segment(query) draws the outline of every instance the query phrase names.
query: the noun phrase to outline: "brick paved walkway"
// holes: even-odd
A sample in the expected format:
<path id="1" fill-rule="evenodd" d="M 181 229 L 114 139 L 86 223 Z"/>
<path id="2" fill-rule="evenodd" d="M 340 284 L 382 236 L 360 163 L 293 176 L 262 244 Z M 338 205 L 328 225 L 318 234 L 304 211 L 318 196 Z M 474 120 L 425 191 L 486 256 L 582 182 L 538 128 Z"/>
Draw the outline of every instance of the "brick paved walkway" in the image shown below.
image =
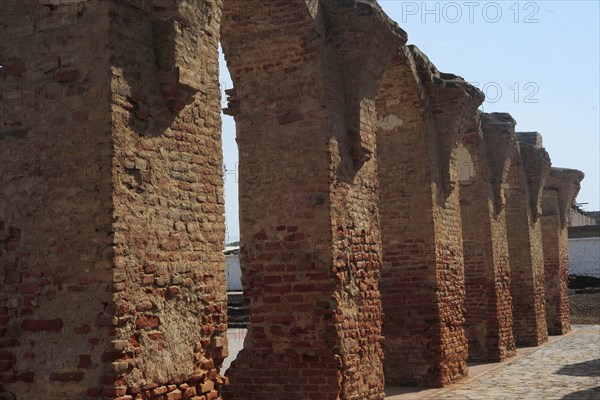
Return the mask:
<path id="1" fill-rule="evenodd" d="M 389 388 L 387 400 L 437 399 L 442 400 L 496 400 L 579 399 L 600 400 L 600 325 L 589 325 L 585 326 L 575 326 L 573 332 L 565 336 L 551 337 L 551 342 L 537 348 L 521 349 L 518 356 L 503 363 L 481 365 L 470 368 L 471 377 L 462 382 L 443 389 L 433 390 L 422 390 L 402 388 Z"/>

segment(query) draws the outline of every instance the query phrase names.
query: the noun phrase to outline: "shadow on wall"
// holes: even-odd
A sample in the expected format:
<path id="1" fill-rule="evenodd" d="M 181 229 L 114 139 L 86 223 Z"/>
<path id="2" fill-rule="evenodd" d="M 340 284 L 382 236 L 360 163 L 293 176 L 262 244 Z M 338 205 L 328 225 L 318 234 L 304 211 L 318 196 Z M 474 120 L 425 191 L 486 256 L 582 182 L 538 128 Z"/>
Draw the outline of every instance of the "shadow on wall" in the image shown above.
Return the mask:
<path id="1" fill-rule="evenodd" d="M 128 114 L 125 118 L 128 122 L 124 125 L 131 127 L 135 133 L 141 137 L 154 137 L 161 136 L 173 123 L 185 106 L 193 102 L 197 89 L 185 83 L 181 78 L 181 67 L 177 55 L 178 38 L 177 33 L 178 19 L 182 19 L 177 9 L 167 9 L 156 11 L 151 11 L 150 20 L 150 25 L 145 27 L 151 33 L 145 37 L 153 38 L 151 43 L 137 43 L 141 47 L 152 49 L 150 56 L 140 63 L 133 64 L 126 58 L 115 60 L 115 66 L 122 70 L 122 76 L 117 89 L 118 102 Z M 126 18 L 135 18 L 134 12 L 128 8 L 122 7 L 117 15 L 122 18 L 124 27 Z M 154 75 L 154 79 L 148 79 L 147 75 Z"/>

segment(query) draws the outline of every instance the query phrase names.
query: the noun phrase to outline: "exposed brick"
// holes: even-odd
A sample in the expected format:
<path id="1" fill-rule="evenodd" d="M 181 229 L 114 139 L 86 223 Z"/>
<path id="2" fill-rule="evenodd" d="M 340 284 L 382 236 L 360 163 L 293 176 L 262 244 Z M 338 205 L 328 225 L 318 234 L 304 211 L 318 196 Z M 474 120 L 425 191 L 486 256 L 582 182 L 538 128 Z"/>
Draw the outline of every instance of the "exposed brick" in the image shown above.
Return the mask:
<path id="1" fill-rule="evenodd" d="M 70 69 L 66 68 L 58 71 L 57 71 L 55 75 L 55 79 L 59 82 L 68 83 L 68 82 L 72 82 L 78 79 L 80 75 L 80 71 L 76 69 Z"/>
<path id="2" fill-rule="evenodd" d="M 538 214 L 543 186 L 550 169 L 549 156 L 542 146 L 541 137 L 538 133 L 517 133 L 518 143 L 518 152 L 513 158 L 509 171 L 506 207 L 506 212 L 511 272 L 511 293 L 513 301 L 514 331 L 515 340 L 517 345 L 535 346 L 545 342 L 548 337 L 545 308 L 544 291 L 544 266 L 541 221 Z"/>
<path id="3" fill-rule="evenodd" d="M 39 320 L 30 319 L 26 319 L 21 322 L 21 327 L 23 330 L 37 332 L 43 331 L 54 332 L 61 332 L 63 324 L 63 322 L 61 319 Z"/>
<path id="4" fill-rule="evenodd" d="M 82 325 L 74 328 L 74 332 L 78 334 L 86 334 L 91 332 L 91 329 L 89 325 Z"/>
<path id="5" fill-rule="evenodd" d="M 137 318 L 136 321 L 136 327 L 139 329 L 151 328 L 155 328 L 159 326 L 160 325 L 160 321 L 158 317 L 152 316 L 144 315 L 142 316 Z"/>
<path id="6" fill-rule="evenodd" d="M 581 171 L 566 169 L 552 168 L 544 188 L 541 201 L 542 213 L 541 219 L 544 262 L 546 318 L 549 334 L 556 335 L 566 334 L 571 330 L 568 294 L 568 274 L 569 276 L 567 214 L 580 188 L 580 183 L 584 176 Z"/>
<path id="7" fill-rule="evenodd" d="M 516 122 L 509 114 L 501 113 L 481 114 L 474 121 L 476 126 L 480 121 L 480 127 L 475 126 L 467 132 L 459 149 L 458 163 L 460 176 L 461 212 L 463 229 L 465 277 L 465 333 L 469 341 L 469 359 L 475 360 L 500 361 L 516 354 L 514 336 L 512 330 L 513 324 L 510 271 L 503 182 L 506 177 L 502 175 L 508 168 L 518 143 L 514 131 Z"/>
<path id="8" fill-rule="evenodd" d="M 79 362 L 77 368 L 84 369 L 88 369 L 92 366 L 92 362 L 91 360 L 92 356 L 88 354 L 84 354 L 79 356 Z"/>
<path id="9" fill-rule="evenodd" d="M 32 371 L 28 371 L 30 372 L 26 372 L 20 373 L 17 377 L 17 381 L 19 381 L 29 383 L 33 383 L 35 375 L 36 374 Z"/>
<path id="10" fill-rule="evenodd" d="M 459 183 L 457 161 L 463 146 L 476 160 L 479 176 L 486 157 L 509 156 L 481 141 L 476 110 L 484 97 L 461 78 L 439 72 L 417 48 L 405 45 L 406 37 L 374 1 L 275 2 L 282 6 L 266 7 L 261 0 L 166 2 L 151 8 L 127 2 L 81 1 L 28 2 L 36 16 L 36 35 L 22 35 L 28 29 L 18 17 L 3 21 L 1 79 L 43 92 L 5 98 L 9 117 L 0 133 L 0 164 L 10 167 L 0 186 L 1 215 L 0 240 L 5 294 L 0 311 L 0 383 L 17 398 L 57 399 L 79 397 L 131 400 L 221 399 L 278 399 L 339 398 L 379 400 L 384 397 L 384 361 L 390 383 L 447 384 L 465 376 L 467 352 L 502 358 L 511 353 L 511 307 L 507 288 L 514 292 L 515 335 L 524 343 L 538 344 L 545 340 L 544 321 L 560 334 L 569 329 L 566 301 L 566 232 L 548 212 L 540 229 L 538 209 L 546 160 L 539 135 L 523 134 L 511 173 L 526 176 L 522 183 L 507 182 L 505 219 L 500 184 Z M 240 202 L 245 306 L 250 313 L 249 341 L 224 379 L 218 372 L 227 349 L 226 280 L 221 246 L 225 239 L 218 49 L 221 38 L 233 81 L 227 112 L 235 117 L 240 157 Z M 73 18 L 58 24 L 55 17 L 66 12 Z M 505 259 L 508 237 L 511 267 Z M 558 198 L 559 215 L 567 200 Z M 53 370 L 57 364 L 76 371 Z M 548 193 L 552 210 L 558 202 Z M 94 18 L 85 17 L 98 4 Z"/>
<path id="11" fill-rule="evenodd" d="M 301 3 L 270 11 L 260 9 L 250 16 L 235 7 L 225 8 L 222 41 L 224 53 L 236 54 L 229 63 L 235 88 L 230 93 L 228 113 L 235 117 L 240 139 L 240 182 L 250 182 L 240 199 L 242 261 L 250 278 L 244 285 L 250 316 L 249 345 L 228 372 L 232 384 L 223 389 L 226 398 L 287 398 L 286 387 L 297 383 L 297 377 L 306 374 L 319 382 L 304 386 L 303 398 L 335 398 L 340 392 L 363 400 L 383 398 L 381 302 L 377 288 L 381 264 L 381 243 L 379 227 L 375 154 L 377 117 L 373 106 L 378 85 L 394 50 L 403 45 L 406 37 L 377 12 L 360 18 L 348 8 L 335 7 L 335 2 L 321 2 L 323 14 L 328 15 L 326 40 L 332 42 L 334 50 L 321 45 L 313 19 Z M 280 146 L 278 138 L 288 135 L 311 138 L 292 147 Z M 269 81 L 269 90 L 253 91 L 252 96 L 235 92 L 256 83 Z M 334 56 L 349 69 L 320 63 Z M 315 352 L 317 360 L 297 362 L 306 351 Z M 336 380 L 340 369 L 354 371 L 345 381 Z M 238 383 L 255 371 L 261 372 L 250 384 Z M 261 148 L 278 148 L 277 158 L 267 152 L 256 152 Z M 348 59 L 350 54 L 364 61 L 363 69 Z M 366 44 L 366 37 L 377 37 L 375 48 Z M 269 53 L 255 53 L 251 48 L 269 48 Z M 300 152 L 303 161 L 297 167 L 289 160 L 297 160 Z M 300 321 L 306 329 L 290 331 Z M 339 346 L 355 349 L 332 353 Z M 326 107 L 321 106 L 320 98 L 331 99 Z M 344 290 L 349 285 L 356 289 L 348 296 Z M 263 135 L 261 126 L 269 126 L 269 135 Z M 295 376 L 281 376 L 286 370 L 293 370 Z M 339 81 L 331 82 L 328 74 L 339 76 Z M 309 50 L 300 43 L 316 43 Z M 251 46 L 239 46 L 244 40 L 250 40 Z M 285 46 L 276 37 L 287 37 Z M 237 104 L 242 98 L 244 102 L 241 110 Z"/>
<path id="12" fill-rule="evenodd" d="M 278 117 L 278 121 L 280 125 L 286 125 L 295 122 L 303 120 L 304 118 L 301 113 L 293 111 L 289 111 L 284 114 Z"/>
<path id="13" fill-rule="evenodd" d="M 2 69 L 0 69 L 0 76 L 20 76 L 24 74 L 26 70 L 26 64 L 23 62 L 12 62 L 5 65 L 4 65 Z"/>
<path id="14" fill-rule="evenodd" d="M 457 165 L 453 162 L 456 144 L 460 142 L 466 128 L 476 116 L 477 108 L 483 100 L 483 95 L 463 80 L 440 73 L 435 67 L 416 47 L 400 48 L 385 76 L 377 101 L 378 121 L 378 149 L 381 219 L 383 250 L 383 273 L 380 287 L 384 313 L 385 359 L 386 383 L 391 384 L 413 384 L 439 386 L 454 382 L 467 374 L 467 340 L 463 329 L 464 275 L 462 226 L 460 204 L 460 189 L 455 179 Z"/>
<path id="15" fill-rule="evenodd" d="M 54 372 L 50 374 L 50 380 L 52 381 L 69 382 L 75 381 L 73 382 L 78 382 L 83 380 L 84 378 L 84 372 L 80 371 L 74 371 L 70 372 L 65 372 L 57 373 L 59 372 Z"/>

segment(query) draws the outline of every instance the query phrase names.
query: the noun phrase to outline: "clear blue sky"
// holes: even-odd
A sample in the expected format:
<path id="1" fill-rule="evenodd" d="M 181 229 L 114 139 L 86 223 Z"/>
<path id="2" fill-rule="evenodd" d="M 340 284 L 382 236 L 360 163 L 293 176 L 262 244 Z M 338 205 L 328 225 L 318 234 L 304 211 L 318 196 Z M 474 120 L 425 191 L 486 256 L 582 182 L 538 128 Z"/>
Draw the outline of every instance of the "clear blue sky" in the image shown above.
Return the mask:
<path id="1" fill-rule="evenodd" d="M 545 147 L 550 154 L 554 166 L 580 169 L 586 174 L 577 201 L 586 204 L 583 209 L 600 210 L 600 116 L 600 35 L 599 26 L 600 14 L 599 1 L 440 1 L 411 1 L 379 0 L 382 7 L 408 34 L 408 43 L 417 45 L 441 71 L 459 75 L 486 92 L 487 99 L 481 108 L 486 112 L 510 112 L 517 122 L 517 131 L 538 131 L 543 135 Z M 237 146 L 235 142 L 235 126 L 232 118 L 223 115 L 224 160 L 227 170 L 225 188 L 227 241 L 239 240 L 237 186 Z M 223 88 L 231 88 L 231 83 L 223 58 L 221 64 L 221 80 Z"/>

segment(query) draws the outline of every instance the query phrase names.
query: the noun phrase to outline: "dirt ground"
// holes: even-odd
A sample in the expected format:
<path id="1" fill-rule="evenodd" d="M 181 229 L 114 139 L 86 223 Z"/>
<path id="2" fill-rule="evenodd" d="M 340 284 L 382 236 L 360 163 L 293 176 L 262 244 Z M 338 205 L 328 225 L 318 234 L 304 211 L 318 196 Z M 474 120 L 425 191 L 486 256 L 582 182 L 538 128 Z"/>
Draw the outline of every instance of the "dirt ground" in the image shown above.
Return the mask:
<path id="1" fill-rule="evenodd" d="M 571 324 L 600 324 L 600 293 L 583 293 L 573 294 L 569 293 L 569 299 L 571 315 Z"/>

